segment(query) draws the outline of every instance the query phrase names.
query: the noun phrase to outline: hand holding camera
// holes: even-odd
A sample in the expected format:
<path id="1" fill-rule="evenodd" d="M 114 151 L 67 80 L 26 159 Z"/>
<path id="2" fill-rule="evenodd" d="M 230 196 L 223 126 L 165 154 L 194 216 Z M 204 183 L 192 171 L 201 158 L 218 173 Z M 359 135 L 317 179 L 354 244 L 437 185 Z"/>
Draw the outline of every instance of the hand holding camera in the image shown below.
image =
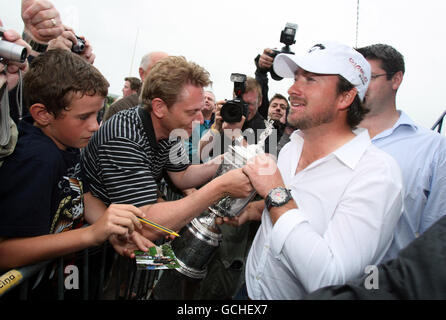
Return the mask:
<path id="1" fill-rule="evenodd" d="M 294 54 L 289 47 L 295 43 L 295 37 L 298 26 L 297 24 L 290 23 L 286 23 L 285 29 L 281 31 L 280 42 L 286 45 L 281 50 L 269 49 L 265 49 L 264 54 L 265 53 L 271 57 L 273 62 L 277 54 L 283 53 L 290 54 Z M 274 71 L 272 67 L 272 61 L 269 69 L 272 79 L 279 81 L 282 80 L 282 77 L 278 76 Z M 260 65 L 260 59 L 259 61 L 259 67 Z"/>
<path id="2" fill-rule="evenodd" d="M 26 42 L 22 40 L 19 34 L 13 30 L 7 30 L 2 27 L 0 21 L 0 38 L 3 38 L 0 41 L 0 60 L 6 60 L 9 62 L 24 63 L 28 54 L 28 51 L 32 49 L 29 46 Z"/>
<path id="3" fill-rule="evenodd" d="M 49 41 L 48 46 L 48 50 L 59 48 L 65 50 L 71 51 L 81 56 L 90 63 L 93 64 L 94 60 L 95 60 L 95 56 L 92 52 L 92 48 L 88 41 L 83 37 L 77 36 L 72 28 L 64 25 L 64 32 L 59 36 L 55 39 Z"/>
<path id="4" fill-rule="evenodd" d="M 2 24 L 0 20 L 0 41 L 0 66 L 2 86 L 6 80 L 8 83 L 8 91 L 15 87 L 19 79 L 19 75 L 18 74 L 19 70 L 26 71 L 28 64 L 26 58 L 31 49 L 29 45 L 23 40 L 21 38 L 19 34 L 13 30 L 7 30 L 2 27 Z"/>
<path id="5" fill-rule="evenodd" d="M 273 50 L 269 48 L 265 48 L 259 59 L 259 60 L 258 64 L 260 68 L 268 70 L 272 67 L 274 59 L 272 56 L 274 54 Z"/>
<path id="6" fill-rule="evenodd" d="M 238 122 L 228 122 L 224 121 L 221 115 L 221 109 L 227 102 L 227 100 L 217 101 L 216 105 L 215 118 L 214 123 L 211 128 L 216 131 L 220 132 L 226 130 L 232 130 L 239 129 L 241 130 L 246 119 L 246 117 L 242 116 L 241 120 Z"/>

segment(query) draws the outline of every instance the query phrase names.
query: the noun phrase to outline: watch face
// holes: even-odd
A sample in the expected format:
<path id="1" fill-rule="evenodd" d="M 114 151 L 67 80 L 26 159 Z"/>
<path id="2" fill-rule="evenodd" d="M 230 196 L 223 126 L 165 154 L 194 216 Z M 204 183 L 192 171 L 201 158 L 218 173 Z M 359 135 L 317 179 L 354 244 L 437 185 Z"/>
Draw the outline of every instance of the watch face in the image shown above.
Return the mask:
<path id="1" fill-rule="evenodd" d="M 287 196 L 287 193 L 282 189 L 275 189 L 271 195 L 272 200 L 277 203 L 280 203 L 286 200 Z"/>
<path id="2" fill-rule="evenodd" d="M 270 201 L 271 199 L 270 205 L 275 206 L 281 206 L 287 203 L 291 198 L 291 196 L 288 190 L 282 187 L 277 187 L 279 188 L 272 189 L 269 195 Z"/>

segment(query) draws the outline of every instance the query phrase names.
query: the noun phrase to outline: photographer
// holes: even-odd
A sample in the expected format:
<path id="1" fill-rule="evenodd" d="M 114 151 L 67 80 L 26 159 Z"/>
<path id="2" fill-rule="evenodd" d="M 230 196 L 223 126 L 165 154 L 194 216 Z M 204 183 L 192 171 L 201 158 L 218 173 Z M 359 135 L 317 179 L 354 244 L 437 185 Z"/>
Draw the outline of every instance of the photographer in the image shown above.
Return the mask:
<path id="1" fill-rule="evenodd" d="M 257 143 L 257 139 L 261 132 L 265 127 L 265 118 L 260 115 L 258 110 L 262 97 L 262 90 L 258 82 L 253 77 L 247 77 L 244 92 L 241 96 L 242 102 L 247 104 L 246 115 L 243 114 L 240 121 L 234 121 L 228 122 L 224 120 L 221 112 L 222 108 L 227 102 L 226 100 L 217 102 L 215 117 L 215 121 L 211 128 L 201 139 L 198 145 L 198 150 L 200 158 L 204 162 L 211 157 L 217 156 L 226 152 L 229 146 L 233 144 L 233 141 L 243 133 L 245 138 L 248 138 L 248 143 Z M 269 151 L 268 139 L 265 150 Z M 249 139 L 253 137 L 255 139 Z"/>
<path id="2" fill-rule="evenodd" d="M 268 83 L 268 72 L 271 68 L 273 64 L 274 58 L 270 56 L 274 52 L 269 48 L 265 48 L 262 54 L 257 56 L 254 61 L 255 61 L 256 69 L 255 74 L 255 78 L 260 85 L 262 90 L 262 99 L 261 104 L 259 107 L 258 112 L 266 119 L 268 116 L 269 101 L 268 94 L 269 90 Z"/>
<path id="3" fill-rule="evenodd" d="M 265 48 L 262 54 L 257 56 L 255 60 L 256 69 L 255 74 L 256 79 L 261 86 L 263 95 L 262 96 L 262 102 L 258 110 L 259 113 L 265 118 L 274 119 L 274 126 L 277 131 L 277 155 L 282 147 L 289 141 L 289 136 L 295 130 L 286 120 L 286 116 L 288 112 L 289 104 L 287 99 L 283 95 L 276 93 L 269 101 L 268 96 L 269 89 L 268 84 L 268 72 L 271 72 L 274 60 L 274 51 L 269 48 Z M 286 106 L 285 112 L 284 116 L 280 118 L 280 121 L 276 121 L 274 114 L 275 110 L 279 105 Z M 273 73 L 271 73 L 271 77 L 275 80 L 279 80 L 282 79 Z"/>
<path id="4" fill-rule="evenodd" d="M 28 64 L 26 60 L 22 63 L 18 61 L 5 60 L 0 52 L 0 166 L 2 165 L 3 159 L 12 153 L 16 144 L 18 135 L 16 125 L 10 116 L 8 92 L 16 86 L 19 80 L 19 71 L 24 71 L 28 69 Z M 3 44 L 8 45 L 3 42 L 10 42 L 26 48 L 28 54 L 31 48 L 23 41 L 18 33 L 13 30 L 5 30 L 2 34 L 2 40 Z M 3 26 L 1 19 L 0 21 L 0 27 Z"/>

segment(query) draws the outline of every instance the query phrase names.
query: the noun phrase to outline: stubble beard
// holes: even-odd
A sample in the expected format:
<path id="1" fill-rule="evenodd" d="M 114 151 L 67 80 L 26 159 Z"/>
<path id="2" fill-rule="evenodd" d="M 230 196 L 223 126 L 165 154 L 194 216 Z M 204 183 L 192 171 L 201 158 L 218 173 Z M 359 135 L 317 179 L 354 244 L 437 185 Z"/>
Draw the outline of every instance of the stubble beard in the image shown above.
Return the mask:
<path id="1" fill-rule="evenodd" d="M 303 114 L 300 118 L 292 119 L 293 112 L 291 110 L 287 120 L 290 125 L 297 129 L 304 130 L 312 128 L 317 127 L 324 124 L 331 123 L 334 119 L 335 114 L 334 114 L 333 110 L 327 108 L 322 112 L 318 114 L 314 115 Z"/>

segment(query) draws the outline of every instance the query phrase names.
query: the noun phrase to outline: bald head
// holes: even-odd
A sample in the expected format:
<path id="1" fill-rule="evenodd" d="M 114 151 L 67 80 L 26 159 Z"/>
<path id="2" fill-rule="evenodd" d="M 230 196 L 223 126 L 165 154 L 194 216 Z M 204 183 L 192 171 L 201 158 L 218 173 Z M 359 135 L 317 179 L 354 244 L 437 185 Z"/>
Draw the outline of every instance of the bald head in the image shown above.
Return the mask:
<path id="1" fill-rule="evenodd" d="M 164 52 L 158 51 L 160 52 L 151 52 L 147 54 L 142 57 L 139 69 L 139 72 L 141 80 L 144 81 L 145 76 L 147 75 L 155 64 L 162 59 L 168 57 L 168 54 Z"/>

